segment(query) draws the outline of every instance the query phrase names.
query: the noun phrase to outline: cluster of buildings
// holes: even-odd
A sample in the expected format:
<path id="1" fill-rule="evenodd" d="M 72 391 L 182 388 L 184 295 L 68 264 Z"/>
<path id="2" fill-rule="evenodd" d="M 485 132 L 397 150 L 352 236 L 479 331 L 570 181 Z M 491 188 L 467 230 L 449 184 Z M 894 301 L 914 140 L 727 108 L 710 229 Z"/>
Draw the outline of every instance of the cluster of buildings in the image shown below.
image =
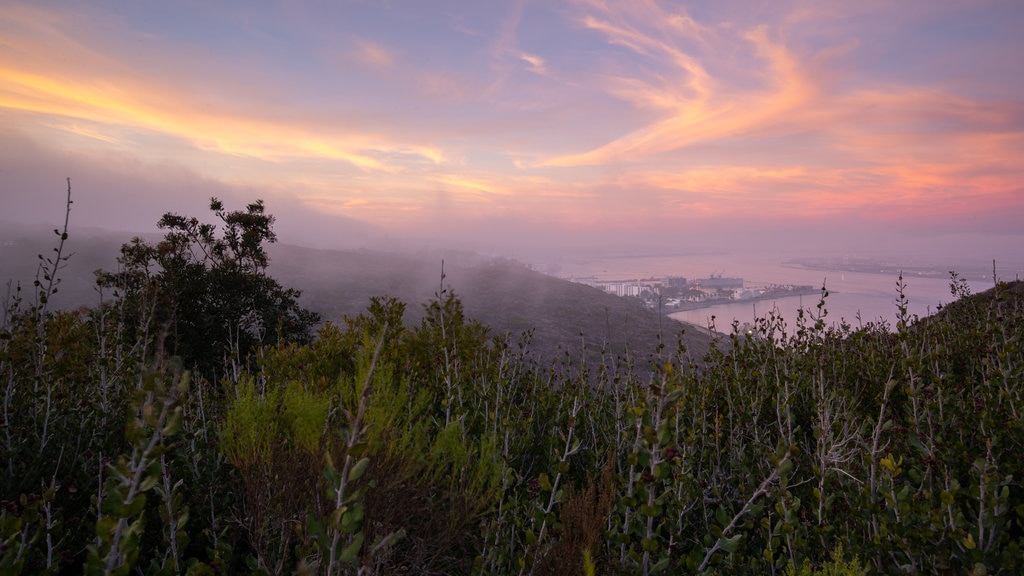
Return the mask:
<path id="1" fill-rule="evenodd" d="M 589 285 L 618 296 L 629 297 L 674 297 L 696 302 L 714 298 L 732 297 L 739 298 L 744 289 L 743 278 L 716 276 L 692 280 L 678 276 L 667 276 L 669 277 L 622 280 L 599 280 L 595 277 L 579 278 L 571 278 L 572 281 Z"/>
<path id="2" fill-rule="evenodd" d="M 801 286 L 782 286 L 746 287 L 742 278 L 713 275 L 709 277 L 691 280 L 678 276 L 623 280 L 600 280 L 594 277 L 580 278 L 571 278 L 570 280 L 592 286 L 618 296 L 641 298 L 651 307 L 662 307 L 668 309 L 727 301 L 750 300 L 792 292 L 809 288 Z"/>

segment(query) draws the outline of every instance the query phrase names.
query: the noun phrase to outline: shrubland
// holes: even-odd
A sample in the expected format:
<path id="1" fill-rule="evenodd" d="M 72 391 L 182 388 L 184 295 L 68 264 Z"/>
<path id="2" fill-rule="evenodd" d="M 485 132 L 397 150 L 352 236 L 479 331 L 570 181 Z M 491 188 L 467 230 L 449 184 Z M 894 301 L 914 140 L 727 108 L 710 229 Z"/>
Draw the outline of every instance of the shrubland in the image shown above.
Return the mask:
<path id="1" fill-rule="evenodd" d="M 233 213 L 212 202 L 219 227 L 169 213 L 163 241 L 125 244 L 116 270 L 97 274 L 102 304 L 66 312 L 47 305 L 59 282 L 67 230 L 58 233 L 56 255 L 40 259 L 38 280 L 27 295 L 12 285 L 0 329 L 0 573 L 195 574 L 712 574 L 1019 573 L 1024 569 L 1024 432 L 1020 418 L 1024 405 L 1024 283 L 999 283 L 983 295 L 971 295 L 954 274 L 950 288 L 958 299 L 934 316 L 918 319 L 906 315 L 906 288 L 897 280 L 898 323 L 857 326 L 827 322 L 827 292 L 818 306 L 793 319 L 762 317 L 751 332 L 722 336 L 707 354 L 692 357 L 679 334 L 665 334 L 655 357 L 633 358 L 626 349 L 608 349 L 597 363 L 571 351 L 541 363 L 531 353 L 531 332 L 498 334 L 471 318 L 444 280 L 413 323 L 407 322 L 407 303 L 383 295 L 370 299 L 363 313 L 324 324 L 298 305 L 298 294 L 267 276 L 264 244 L 273 241 L 272 221 L 260 202 Z"/>

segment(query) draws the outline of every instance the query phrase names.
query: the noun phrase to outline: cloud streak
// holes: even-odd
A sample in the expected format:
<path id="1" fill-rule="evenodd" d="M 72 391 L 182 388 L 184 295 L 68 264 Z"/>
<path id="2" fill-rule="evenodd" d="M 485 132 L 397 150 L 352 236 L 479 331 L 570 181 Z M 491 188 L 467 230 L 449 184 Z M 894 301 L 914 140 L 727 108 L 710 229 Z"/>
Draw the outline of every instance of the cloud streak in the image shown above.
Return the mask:
<path id="1" fill-rule="evenodd" d="M 144 130 L 179 139 L 200 150 L 231 156 L 247 156 L 270 162 L 278 162 L 298 158 L 342 161 L 364 170 L 399 171 L 403 167 L 394 160 L 404 157 L 436 163 L 443 161 L 444 154 L 437 147 L 424 142 L 392 141 L 386 135 L 345 130 L 331 121 L 317 125 L 310 121 L 281 121 L 268 114 L 233 112 L 231 99 L 244 100 L 244 94 L 236 93 L 219 103 L 188 87 L 214 83 L 211 77 L 164 79 L 148 70 L 129 69 L 111 62 L 111 58 L 88 49 L 57 26 L 71 27 L 72 23 L 43 18 L 52 23 L 43 30 L 50 43 L 40 43 L 22 36 L 9 45 L 0 64 L 0 107 L 25 113 L 83 121 L 102 126 L 108 133 L 93 131 L 91 135 L 109 143 L 117 142 L 117 132 L 125 129 Z M 393 58 L 384 48 L 368 42 L 358 42 L 358 61 L 379 66 L 388 66 Z M 25 63 L 15 56 L 32 53 L 36 62 Z M 83 54 L 81 63 L 65 57 L 68 53 Z M 94 75 L 86 75 L 76 69 L 82 66 L 94 69 Z M 33 15 L 21 15 L 11 25 L 19 25 Z"/>
<path id="2" fill-rule="evenodd" d="M 309 211 L 348 216 L 397 232 L 449 238 L 480 236 L 482 230 L 507 230 L 507 236 L 542 238 L 673 237 L 677 230 L 751 225 L 786 228 L 814 222 L 872 222 L 909 230 L 955 227 L 959 215 L 972 226 L 1024 216 L 1019 184 L 1024 176 L 1024 79 L 1014 68 L 1024 45 L 1013 32 L 1024 11 L 1004 2 L 806 3 L 793 0 L 768 4 L 582 0 L 552 3 L 450 4 L 428 9 L 416 2 L 286 5 L 257 7 L 243 16 L 215 6 L 204 8 L 135 6 L 114 12 L 97 5 L 9 2 L 0 18 L 0 117 L 12 142 L 28 139 L 39 158 L 132 158 L 144 166 L 176 166 L 207 182 L 304 203 Z"/>

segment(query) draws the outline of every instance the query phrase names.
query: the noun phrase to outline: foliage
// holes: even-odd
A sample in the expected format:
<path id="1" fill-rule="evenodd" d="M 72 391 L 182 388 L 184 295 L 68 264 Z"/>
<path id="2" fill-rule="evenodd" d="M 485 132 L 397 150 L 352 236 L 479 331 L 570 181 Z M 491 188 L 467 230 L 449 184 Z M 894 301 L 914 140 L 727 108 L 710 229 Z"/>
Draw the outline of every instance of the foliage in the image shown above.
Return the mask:
<path id="1" fill-rule="evenodd" d="M 184 341 L 183 304 L 164 290 L 195 264 L 198 279 L 221 264 L 244 274 L 264 273 L 258 249 L 271 223 L 255 208 L 244 218 L 224 214 L 225 236 L 189 219 L 170 219 L 168 244 L 134 244 L 129 251 L 168 250 L 167 267 L 146 255 L 107 280 L 117 296 L 92 310 L 58 311 L 10 297 L 0 327 L 0 452 L 0 573 L 483 574 L 704 574 L 1019 573 L 1024 569 L 1024 424 L 1024 283 L 1000 283 L 986 293 L 970 296 L 954 274 L 951 289 L 959 300 L 923 320 L 903 314 L 896 326 L 827 324 L 827 294 L 791 326 L 777 316 L 762 317 L 751 332 L 722 337 L 698 369 L 681 345 L 644 364 L 623 351 L 608 350 L 596 366 L 576 350 L 545 364 L 530 356 L 530 333 L 495 335 L 466 315 L 459 300 L 443 283 L 418 326 L 404 323 L 405 303 L 386 297 L 372 299 L 363 315 L 324 325 L 308 344 L 299 337 L 250 342 L 249 363 L 238 354 L 177 359 L 167 353 L 198 349 Z M 202 364 L 222 377 L 213 384 L 184 369 Z M 170 318 L 177 331 L 161 344 L 159 326 Z M 64 253 L 59 249 L 43 275 L 54 278 Z M 897 306 L 906 305 L 906 286 L 897 281 Z"/>
<path id="2" fill-rule="evenodd" d="M 836 549 L 833 558 L 829 561 L 823 564 L 820 569 L 814 569 L 806 564 L 798 570 L 791 564 L 786 568 L 785 576 L 861 576 L 865 573 L 865 569 L 856 557 L 849 560 L 845 559 L 841 543 Z"/>
<path id="3" fill-rule="evenodd" d="M 168 325 L 171 350 L 204 375 L 211 377 L 228 367 L 237 377 L 238 368 L 258 346 L 280 342 L 309 343 L 311 329 L 319 320 L 317 315 L 298 305 L 298 290 L 283 287 L 266 273 L 268 258 L 263 244 L 276 242 L 273 226 L 274 218 L 266 213 L 262 200 L 249 204 L 245 211 L 225 211 L 222 203 L 214 197 L 209 205 L 224 229 L 218 237 L 217 226 L 173 213 L 164 214 L 157 225 L 168 231 L 161 242 L 150 244 L 138 238 L 123 246 L 119 260 L 122 269 L 118 274 L 100 273 L 101 283 L 120 286 L 126 298 L 137 302 L 136 309 L 152 298 L 158 300 L 159 321 Z"/>

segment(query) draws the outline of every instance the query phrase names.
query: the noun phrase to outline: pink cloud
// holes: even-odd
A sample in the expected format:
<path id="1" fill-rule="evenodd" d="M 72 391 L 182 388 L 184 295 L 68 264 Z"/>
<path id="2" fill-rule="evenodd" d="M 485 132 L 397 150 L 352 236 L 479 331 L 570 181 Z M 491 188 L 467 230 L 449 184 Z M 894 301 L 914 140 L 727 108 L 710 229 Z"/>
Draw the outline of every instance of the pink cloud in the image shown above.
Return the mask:
<path id="1" fill-rule="evenodd" d="M 964 83 L 957 78 L 978 78 L 939 44 L 932 58 L 958 68 L 947 75 L 911 66 L 925 58 L 913 51 L 922 19 L 985 15 L 993 5 L 964 2 L 902 3 L 797 2 L 688 4 L 588 0 L 555 5 L 525 2 L 425 10 L 406 4 L 345 6 L 325 17 L 298 4 L 255 11 L 245 19 L 199 11 L 195 16 L 211 29 L 211 38 L 135 22 L 125 10 L 116 14 L 83 4 L 57 12 L 13 1 L 0 17 L 0 118 L 50 151 L 91 150 L 186 168 L 209 180 L 254 190 L 290 190 L 294 199 L 324 213 L 348 215 L 392 228 L 443 235 L 465 226 L 481 232 L 505 220 L 539 238 L 569 230 L 576 237 L 629 236 L 732 223 L 885 222 L 953 221 L 958 213 L 980 220 L 1021 213 L 1019 182 L 1024 178 L 1024 109 L 1013 79 Z M 998 51 L 980 42 L 970 52 L 990 74 L 1014 66 L 1019 43 Z M 890 71 L 904 57 L 906 75 Z"/>

